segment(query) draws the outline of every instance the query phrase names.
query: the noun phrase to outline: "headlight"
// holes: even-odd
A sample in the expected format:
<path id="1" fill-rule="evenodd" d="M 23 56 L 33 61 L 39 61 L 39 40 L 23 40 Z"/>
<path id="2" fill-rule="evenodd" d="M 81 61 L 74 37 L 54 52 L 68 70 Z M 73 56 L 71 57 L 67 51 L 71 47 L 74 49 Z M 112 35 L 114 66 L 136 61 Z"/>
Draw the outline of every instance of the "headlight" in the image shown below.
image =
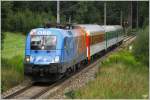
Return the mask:
<path id="1" fill-rule="evenodd" d="M 60 59 L 59 56 L 56 56 L 54 59 L 55 62 L 59 62 Z"/>
<path id="2" fill-rule="evenodd" d="M 26 62 L 29 62 L 30 60 L 30 56 L 26 56 L 25 59 Z"/>
<path id="3" fill-rule="evenodd" d="M 54 59 L 53 60 L 52 58 L 51 63 L 54 63 Z"/>

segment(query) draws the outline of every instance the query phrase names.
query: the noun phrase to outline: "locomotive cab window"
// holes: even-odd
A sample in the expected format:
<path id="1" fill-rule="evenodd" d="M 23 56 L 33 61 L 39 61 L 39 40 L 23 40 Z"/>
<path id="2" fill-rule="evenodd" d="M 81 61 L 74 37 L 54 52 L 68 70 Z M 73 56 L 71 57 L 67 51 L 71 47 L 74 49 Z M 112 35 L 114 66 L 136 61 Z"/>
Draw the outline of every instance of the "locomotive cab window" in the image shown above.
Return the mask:
<path id="1" fill-rule="evenodd" d="M 35 35 L 31 36 L 31 49 L 34 50 L 55 50 L 56 48 L 56 36 L 46 35 Z"/>

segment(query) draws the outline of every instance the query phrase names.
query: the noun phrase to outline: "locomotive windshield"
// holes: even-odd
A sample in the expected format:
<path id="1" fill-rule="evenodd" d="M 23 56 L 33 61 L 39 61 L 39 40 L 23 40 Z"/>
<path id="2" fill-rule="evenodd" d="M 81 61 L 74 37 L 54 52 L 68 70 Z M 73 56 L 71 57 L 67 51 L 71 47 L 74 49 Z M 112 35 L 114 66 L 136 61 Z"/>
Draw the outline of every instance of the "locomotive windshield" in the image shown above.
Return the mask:
<path id="1" fill-rule="evenodd" d="M 31 49 L 34 50 L 55 50 L 56 48 L 56 36 L 48 35 L 32 35 L 31 38 Z"/>

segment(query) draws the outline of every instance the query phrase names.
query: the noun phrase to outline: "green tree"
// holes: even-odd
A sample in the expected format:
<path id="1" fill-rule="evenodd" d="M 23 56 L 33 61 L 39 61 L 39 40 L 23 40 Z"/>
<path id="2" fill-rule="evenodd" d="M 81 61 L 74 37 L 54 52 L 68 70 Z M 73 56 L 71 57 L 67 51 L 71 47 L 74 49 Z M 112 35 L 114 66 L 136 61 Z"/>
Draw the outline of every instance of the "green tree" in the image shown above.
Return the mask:
<path id="1" fill-rule="evenodd" d="M 26 32 L 33 28 L 35 28 L 42 25 L 45 21 L 49 21 L 53 23 L 56 23 L 56 8 L 57 2 L 55 1 L 6 1 L 2 1 L 2 16 L 1 14 L 2 22 L 2 31 L 17 31 Z M 60 17 L 61 23 L 65 23 L 68 22 L 70 16 L 72 21 L 72 23 L 90 24 L 94 24 L 94 23 L 103 25 L 104 19 L 104 2 L 100 1 L 70 1 L 72 2 L 64 1 L 60 1 Z M 120 13 L 122 9 L 123 15 L 123 20 L 129 20 L 128 17 L 130 13 L 130 2 L 126 1 L 122 2 L 118 1 L 114 1 L 112 2 L 108 1 L 107 4 L 107 24 L 120 24 Z M 148 13 L 149 9 L 148 2 L 141 1 L 140 3 L 139 1 L 139 23 L 141 27 L 148 24 Z M 136 12 L 135 9 L 133 9 L 133 12 Z M 136 6 L 133 6 L 133 8 L 136 8 Z M 134 21 L 137 18 L 133 18 Z M 135 3 L 134 0 L 133 3 Z"/>
<path id="2" fill-rule="evenodd" d="M 1 21 L 2 27 L 2 31 L 6 31 L 10 26 L 8 23 L 8 18 L 12 13 L 13 2 L 4 2 L 4 1 L 0 4 L 2 5 L 1 8 L 1 19 L 2 17 Z"/>
<path id="3" fill-rule="evenodd" d="M 11 26 L 7 23 L 8 21 L 9 14 L 12 14 L 12 9 L 11 11 L 13 4 L 13 2 L 1 2 L 1 6 L 2 4 L 1 9 L 1 49 L 3 49 L 3 44 L 5 36 L 4 31 L 5 31 Z"/>
<path id="4" fill-rule="evenodd" d="M 139 21 L 140 27 L 144 27 L 148 25 L 149 23 L 149 3 L 150 2 L 146 1 L 145 2 L 139 1 L 138 5 L 139 3 Z"/>

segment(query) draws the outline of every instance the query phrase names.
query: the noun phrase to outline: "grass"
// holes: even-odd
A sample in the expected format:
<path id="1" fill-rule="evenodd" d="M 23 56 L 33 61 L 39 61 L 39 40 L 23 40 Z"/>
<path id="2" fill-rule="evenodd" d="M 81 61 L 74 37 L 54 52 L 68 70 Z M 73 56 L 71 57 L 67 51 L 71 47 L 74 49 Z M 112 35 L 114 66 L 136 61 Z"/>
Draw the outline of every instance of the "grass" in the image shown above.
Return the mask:
<path id="1" fill-rule="evenodd" d="M 25 41 L 25 36 L 20 33 L 15 33 L 5 32 L 5 37 L 3 47 L 4 47 L 2 51 L 1 52 L 1 67 L 2 65 L 1 70 L 1 83 L 2 89 L 1 87 L 2 92 L 3 92 L 16 85 L 23 81 L 23 59 L 24 55 Z"/>
<path id="2" fill-rule="evenodd" d="M 2 56 L 2 57 L 11 58 L 17 55 L 22 55 L 23 57 L 24 53 L 25 41 L 25 36 L 20 33 L 15 33 L 5 32 L 4 35 L 5 33 L 4 45 L 3 43 L 4 47 L 2 51 L 1 50 Z"/>
<path id="3" fill-rule="evenodd" d="M 97 74 L 96 75 L 96 79 L 92 81 L 91 81 L 85 86 L 77 90 L 68 92 L 66 94 L 67 98 L 94 99 L 130 99 L 136 99 L 136 98 L 140 99 L 144 98 L 148 98 L 149 90 L 149 71 L 148 67 L 144 65 L 137 61 L 136 60 L 132 54 L 126 50 L 122 50 L 117 53 L 115 53 L 109 56 L 106 60 L 101 63 L 100 64 L 99 70 Z"/>

